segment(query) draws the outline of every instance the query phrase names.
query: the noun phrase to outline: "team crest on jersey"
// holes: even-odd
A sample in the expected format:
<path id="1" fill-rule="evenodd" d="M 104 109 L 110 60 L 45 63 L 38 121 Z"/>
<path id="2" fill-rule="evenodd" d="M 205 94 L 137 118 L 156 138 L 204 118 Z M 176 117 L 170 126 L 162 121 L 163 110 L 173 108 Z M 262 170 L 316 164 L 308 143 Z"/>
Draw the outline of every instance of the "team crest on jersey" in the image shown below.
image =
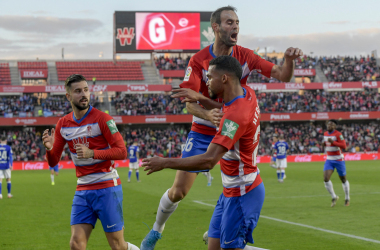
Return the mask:
<path id="1" fill-rule="evenodd" d="M 226 119 L 225 119 L 222 130 L 221 135 L 228 136 L 232 140 L 239 126 L 238 124 L 230 120 Z"/>
<path id="2" fill-rule="evenodd" d="M 190 78 L 190 76 L 192 72 L 192 68 L 189 66 L 186 71 L 184 79 L 184 81 L 188 81 Z"/>
<path id="3" fill-rule="evenodd" d="M 73 144 L 73 148 L 76 149 L 77 149 L 77 145 L 80 144 L 86 146 L 88 149 L 89 147 L 89 142 L 87 141 L 87 137 L 80 137 L 72 140 Z"/>
<path id="4" fill-rule="evenodd" d="M 112 134 L 116 134 L 114 133 L 118 132 L 118 129 L 114 121 L 115 120 L 108 120 L 110 121 L 106 122 L 107 125 L 111 133 Z"/>
<path id="5" fill-rule="evenodd" d="M 92 127 L 91 126 L 87 126 L 87 135 L 90 137 L 92 137 Z"/>

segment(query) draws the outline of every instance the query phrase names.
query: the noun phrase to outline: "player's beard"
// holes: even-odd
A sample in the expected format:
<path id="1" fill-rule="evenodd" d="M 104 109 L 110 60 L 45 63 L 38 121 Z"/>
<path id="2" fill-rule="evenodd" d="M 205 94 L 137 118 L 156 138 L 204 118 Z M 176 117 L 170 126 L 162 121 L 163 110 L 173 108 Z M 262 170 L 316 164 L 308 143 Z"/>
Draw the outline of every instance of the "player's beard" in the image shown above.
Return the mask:
<path id="1" fill-rule="evenodd" d="M 216 94 L 213 92 L 212 91 L 209 87 L 208 91 L 210 99 L 213 99 L 214 100 L 218 98 Z"/>
<path id="2" fill-rule="evenodd" d="M 84 110 L 88 109 L 89 105 L 89 102 L 87 98 L 83 98 L 77 103 L 73 101 L 72 104 L 79 110 Z M 83 104 L 79 103 L 83 100 L 85 100 L 83 99 L 87 100 L 87 103 Z"/>
<path id="3" fill-rule="evenodd" d="M 231 35 L 235 32 L 234 31 L 229 34 L 228 33 L 228 32 L 221 27 L 220 30 L 220 38 L 221 40 L 226 46 L 231 47 L 235 46 L 237 42 L 237 41 L 236 39 L 236 43 L 235 41 L 231 41 L 230 39 Z M 235 38 L 237 39 L 237 37 Z"/>

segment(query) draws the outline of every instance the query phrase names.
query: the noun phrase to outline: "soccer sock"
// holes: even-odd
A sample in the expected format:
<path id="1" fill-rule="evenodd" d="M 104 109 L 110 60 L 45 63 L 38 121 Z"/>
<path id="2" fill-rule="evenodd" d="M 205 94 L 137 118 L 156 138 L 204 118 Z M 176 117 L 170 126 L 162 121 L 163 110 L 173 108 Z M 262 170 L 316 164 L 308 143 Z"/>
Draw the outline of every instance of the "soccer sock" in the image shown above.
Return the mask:
<path id="1" fill-rule="evenodd" d="M 204 172 L 204 174 L 207 178 L 208 183 L 211 183 L 212 179 L 211 181 L 212 177 L 210 172 Z"/>
<path id="2" fill-rule="evenodd" d="M 280 179 L 281 177 L 281 170 L 277 170 L 277 178 Z"/>
<path id="3" fill-rule="evenodd" d="M 325 186 L 325 187 L 327 190 L 331 195 L 334 200 L 336 197 L 336 195 L 333 188 L 333 185 L 330 179 L 328 182 L 324 182 Z"/>
<path id="4" fill-rule="evenodd" d="M 281 179 L 284 179 L 285 171 L 284 169 L 281 169 Z"/>
<path id="5" fill-rule="evenodd" d="M 0 194 L 2 194 L 2 182 L 0 182 Z"/>
<path id="6" fill-rule="evenodd" d="M 161 198 L 156 217 L 156 221 L 153 226 L 153 230 L 158 231 L 156 232 L 162 233 L 164 229 L 166 221 L 168 220 L 171 215 L 176 209 L 178 205 L 179 202 L 175 202 L 175 203 L 170 200 L 168 196 L 169 189 L 168 189 Z"/>
<path id="7" fill-rule="evenodd" d="M 130 180 L 132 172 L 132 170 L 130 170 L 128 174 L 128 180 Z"/>
<path id="8" fill-rule="evenodd" d="M 7 186 L 8 194 L 12 193 L 11 192 L 11 181 L 9 181 L 8 183 L 7 181 Z"/>
<path id="9" fill-rule="evenodd" d="M 54 174 L 51 174 L 51 182 L 54 182 Z"/>
<path id="10" fill-rule="evenodd" d="M 251 246 L 246 245 L 244 249 L 242 250 L 266 250 L 262 248 L 259 248 Z"/>
<path id="11" fill-rule="evenodd" d="M 136 170 L 136 176 L 138 182 L 139 180 L 139 170 Z"/>
<path id="12" fill-rule="evenodd" d="M 139 248 L 135 245 L 129 242 L 126 243 L 128 243 L 128 247 L 127 250 L 140 250 L 140 248 Z"/>
<path id="13" fill-rule="evenodd" d="M 348 181 L 347 179 L 345 183 L 342 183 L 342 185 L 345 195 L 345 200 L 350 200 L 350 196 L 349 194 L 350 190 L 350 186 Z"/>

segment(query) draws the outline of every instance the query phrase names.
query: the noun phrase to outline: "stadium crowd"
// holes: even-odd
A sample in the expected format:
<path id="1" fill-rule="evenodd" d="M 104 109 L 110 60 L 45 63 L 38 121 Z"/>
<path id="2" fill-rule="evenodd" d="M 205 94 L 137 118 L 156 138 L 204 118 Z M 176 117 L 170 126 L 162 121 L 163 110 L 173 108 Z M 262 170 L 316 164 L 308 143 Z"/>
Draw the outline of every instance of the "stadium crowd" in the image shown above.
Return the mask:
<path id="1" fill-rule="evenodd" d="M 17 116 L 24 116 L 23 113 L 25 113 L 25 117 L 27 112 L 32 112 L 33 114 L 35 106 L 38 105 L 38 100 L 37 96 L 24 94 L 25 95 L 17 96 L 1 96 L 0 99 L 0 116 L 6 117 Z"/>
<path id="2" fill-rule="evenodd" d="M 176 57 L 170 57 L 158 56 L 160 57 L 155 57 L 155 63 L 157 68 L 163 70 L 171 70 L 186 69 L 190 59 L 190 57 L 189 55 L 186 59 L 182 59 L 184 58 L 178 56 Z"/>
<path id="3" fill-rule="evenodd" d="M 336 57 L 320 57 L 318 62 L 322 70 L 326 76 L 329 81 L 341 82 L 354 81 L 363 81 L 380 80 L 380 71 L 375 58 L 370 56 L 364 57 L 344 57 L 338 56 Z"/>
<path id="4" fill-rule="evenodd" d="M 300 154 L 323 153 L 323 134 L 326 130 L 326 126 L 322 123 L 312 123 L 304 122 L 302 123 L 263 123 L 261 129 L 258 155 L 272 155 L 272 148 L 273 136 L 283 134 L 290 147 L 290 154 Z M 164 128 L 146 127 L 133 127 L 121 126 L 119 130 L 124 138 L 126 147 L 130 146 L 136 140 L 140 150 L 140 158 L 143 158 L 155 155 L 166 157 L 179 157 L 181 154 L 181 148 L 186 142 L 187 135 L 190 130 L 190 124 L 185 125 L 172 125 Z M 16 161 L 38 161 L 43 160 L 46 152 L 41 140 L 41 131 L 33 127 L 29 127 L 22 130 L 0 130 L 0 135 L 6 135 L 8 143 L 12 148 L 14 155 Z M 363 152 L 376 151 L 380 150 L 380 126 L 376 121 L 365 123 L 354 122 L 341 124 L 336 127 L 343 135 L 347 143 L 347 152 Z M 66 147 L 62 155 L 62 160 L 69 160 L 71 159 L 68 147 Z"/>

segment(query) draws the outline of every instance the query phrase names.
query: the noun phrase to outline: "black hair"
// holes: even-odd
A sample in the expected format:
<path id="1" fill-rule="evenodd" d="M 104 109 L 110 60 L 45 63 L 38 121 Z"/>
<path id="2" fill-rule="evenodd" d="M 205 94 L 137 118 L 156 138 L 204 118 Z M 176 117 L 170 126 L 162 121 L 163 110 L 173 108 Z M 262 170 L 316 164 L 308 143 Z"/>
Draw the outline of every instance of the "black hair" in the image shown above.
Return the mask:
<path id="1" fill-rule="evenodd" d="M 329 122 L 331 122 L 335 124 L 336 126 L 338 124 L 337 120 L 333 119 L 330 119 Z"/>
<path id="2" fill-rule="evenodd" d="M 3 135 L 2 137 L 1 135 L 1 141 L 6 141 L 7 139 L 7 137 Z"/>
<path id="3" fill-rule="evenodd" d="M 242 76 L 242 67 L 237 59 L 231 56 L 220 56 L 213 59 L 209 62 L 209 65 L 215 66 L 216 71 L 217 70 L 224 71 L 235 74 L 239 81 L 239 83 Z"/>
<path id="4" fill-rule="evenodd" d="M 84 81 L 86 81 L 87 83 L 87 81 L 82 75 L 78 74 L 73 74 L 69 76 L 65 81 L 65 87 L 67 92 L 69 92 L 72 82 L 73 83 Z"/>
<path id="5" fill-rule="evenodd" d="M 234 7 L 229 5 L 224 7 L 219 8 L 212 13 L 211 16 L 210 21 L 212 26 L 213 23 L 221 24 L 221 18 L 220 18 L 222 10 L 223 11 L 232 11 L 236 12 L 238 10 Z"/>

